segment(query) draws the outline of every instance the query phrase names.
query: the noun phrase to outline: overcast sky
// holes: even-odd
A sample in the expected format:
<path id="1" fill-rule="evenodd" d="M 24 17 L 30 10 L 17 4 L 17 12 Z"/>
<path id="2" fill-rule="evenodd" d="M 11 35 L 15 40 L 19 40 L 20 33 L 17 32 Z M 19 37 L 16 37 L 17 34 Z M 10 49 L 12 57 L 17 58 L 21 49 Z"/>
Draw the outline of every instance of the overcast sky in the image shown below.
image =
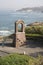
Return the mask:
<path id="1" fill-rule="evenodd" d="M 10 10 L 13 9 L 11 10 L 20 9 L 26 7 L 32 7 L 43 6 L 43 0 L 0 0 L 0 10 L 6 9 L 4 10 L 8 9 Z"/>

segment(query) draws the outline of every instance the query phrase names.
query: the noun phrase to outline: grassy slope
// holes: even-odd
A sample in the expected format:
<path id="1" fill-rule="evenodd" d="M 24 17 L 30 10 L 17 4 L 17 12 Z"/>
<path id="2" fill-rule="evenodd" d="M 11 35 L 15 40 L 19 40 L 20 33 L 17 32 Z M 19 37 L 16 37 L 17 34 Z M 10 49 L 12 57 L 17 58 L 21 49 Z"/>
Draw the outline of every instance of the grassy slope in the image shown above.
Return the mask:
<path id="1" fill-rule="evenodd" d="M 39 36 L 43 37 L 43 26 L 27 26 L 25 29 L 26 36 L 34 36 L 32 37 L 37 36 L 41 37 Z"/>
<path id="2" fill-rule="evenodd" d="M 0 57 L 0 65 L 43 65 L 43 56 L 39 56 L 36 58 L 31 57 L 26 55 L 18 54 L 11 54 L 9 55 L 4 57 Z"/>

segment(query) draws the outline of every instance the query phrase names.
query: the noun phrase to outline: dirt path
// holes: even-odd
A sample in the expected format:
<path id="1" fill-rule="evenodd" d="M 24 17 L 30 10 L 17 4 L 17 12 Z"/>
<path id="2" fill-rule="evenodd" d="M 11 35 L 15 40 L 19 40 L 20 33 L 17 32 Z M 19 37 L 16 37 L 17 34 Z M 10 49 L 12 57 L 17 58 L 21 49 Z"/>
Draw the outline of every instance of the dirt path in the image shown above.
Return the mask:
<path id="1" fill-rule="evenodd" d="M 36 47 L 38 48 L 25 48 L 21 47 L 17 48 L 9 47 L 1 47 L 0 45 L 0 56 L 4 56 L 11 53 L 24 53 L 24 50 L 27 55 L 35 56 L 35 57 L 39 54 L 43 55 L 43 49 L 41 48 Z"/>
<path id="2" fill-rule="evenodd" d="M 24 53 L 25 50 L 25 54 L 32 56 L 37 57 L 39 53 L 40 54 L 43 55 L 43 43 L 40 42 L 38 43 L 35 42 L 34 44 L 33 41 L 28 41 L 27 45 L 21 46 L 23 47 L 15 48 L 11 46 L 8 46 L 12 44 L 13 43 L 5 43 L 5 46 L 2 46 L 0 42 L 0 56 L 4 56 L 11 53 Z"/>

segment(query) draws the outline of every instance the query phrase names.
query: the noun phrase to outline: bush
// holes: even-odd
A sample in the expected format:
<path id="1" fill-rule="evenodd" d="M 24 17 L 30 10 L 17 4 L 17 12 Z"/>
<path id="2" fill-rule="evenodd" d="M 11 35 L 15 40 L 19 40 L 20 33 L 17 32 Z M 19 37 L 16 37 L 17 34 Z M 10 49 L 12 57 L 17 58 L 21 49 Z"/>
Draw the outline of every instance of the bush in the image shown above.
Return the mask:
<path id="1" fill-rule="evenodd" d="M 43 35 L 43 26 L 27 26 L 25 29 L 25 33 L 27 34 L 31 33 L 29 34 L 39 34 Z"/>
<path id="2" fill-rule="evenodd" d="M 26 55 L 20 54 L 11 54 L 9 55 L 4 57 L 0 57 L 0 65 L 43 65 L 43 56 L 39 56 L 36 58 L 31 57 Z"/>

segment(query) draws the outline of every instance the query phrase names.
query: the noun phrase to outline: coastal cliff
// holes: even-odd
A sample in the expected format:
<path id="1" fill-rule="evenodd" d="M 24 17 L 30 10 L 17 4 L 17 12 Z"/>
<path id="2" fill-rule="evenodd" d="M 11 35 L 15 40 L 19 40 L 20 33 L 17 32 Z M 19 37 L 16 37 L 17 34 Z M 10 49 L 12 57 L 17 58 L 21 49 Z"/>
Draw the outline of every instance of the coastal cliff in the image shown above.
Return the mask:
<path id="1" fill-rule="evenodd" d="M 31 7 L 23 8 L 15 11 L 26 12 L 32 12 L 30 11 L 42 12 L 43 14 L 43 6 L 39 6 L 41 7 Z"/>
<path id="2" fill-rule="evenodd" d="M 35 23 L 31 23 L 26 26 L 43 26 L 43 22 L 33 22 Z"/>

